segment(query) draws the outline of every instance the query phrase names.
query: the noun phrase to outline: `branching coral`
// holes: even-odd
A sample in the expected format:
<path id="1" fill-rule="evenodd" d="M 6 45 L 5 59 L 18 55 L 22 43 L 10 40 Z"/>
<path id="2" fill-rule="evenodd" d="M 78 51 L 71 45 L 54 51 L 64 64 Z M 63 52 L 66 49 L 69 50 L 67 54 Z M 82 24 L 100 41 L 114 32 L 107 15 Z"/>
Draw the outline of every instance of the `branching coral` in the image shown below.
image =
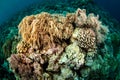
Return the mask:
<path id="1" fill-rule="evenodd" d="M 20 53 L 27 53 L 29 48 L 30 48 L 29 44 L 28 44 L 25 42 L 22 41 L 18 43 L 17 48 L 17 52 Z"/>

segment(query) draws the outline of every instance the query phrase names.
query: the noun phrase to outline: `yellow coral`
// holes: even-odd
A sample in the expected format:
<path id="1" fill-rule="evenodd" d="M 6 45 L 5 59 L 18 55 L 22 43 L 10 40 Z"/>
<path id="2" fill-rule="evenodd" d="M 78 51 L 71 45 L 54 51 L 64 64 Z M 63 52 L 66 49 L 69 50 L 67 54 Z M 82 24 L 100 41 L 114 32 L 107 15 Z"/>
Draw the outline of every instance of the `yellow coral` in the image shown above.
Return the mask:
<path id="1" fill-rule="evenodd" d="M 17 53 L 27 53 L 30 46 L 28 45 L 30 44 L 28 44 L 23 41 L 22 41 L 18 43 L 17 48 Z"/>

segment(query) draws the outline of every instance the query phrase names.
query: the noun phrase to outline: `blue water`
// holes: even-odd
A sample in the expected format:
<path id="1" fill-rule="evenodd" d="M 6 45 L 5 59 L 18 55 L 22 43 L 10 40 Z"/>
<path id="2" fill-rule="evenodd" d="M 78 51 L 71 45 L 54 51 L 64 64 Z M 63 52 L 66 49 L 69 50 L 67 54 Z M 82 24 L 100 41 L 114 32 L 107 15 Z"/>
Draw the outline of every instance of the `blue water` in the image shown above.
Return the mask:
<path id="1" fill-rule="evenodd" d="M 11 15 L 13 15 L 19 11 L 23 9 L 33 3 L 41 2 L 44 0 L 11 0 L 13 1 L 9 0 L 0 0 L 0 24 L 6 21 L 7 20 L 13 16 Z M 95 2 L 96 3 L 101 7 L 105 9 L 107 11 L 114 17 L 119 21 L 120 21 L 120 7 L 119 9 L 120 5 L 120 0 L 94 0 Z M 56 1 L 54 0 L 48 0 L 51 1 Z"/>
<path id="2" fill-rule="evenodd" d="M 21 10 L 25 8 L 31 4 L 39 2 L 41 2 L 41 0 L 0 0 L 0 24 L 12 17 L 14 14 Z"/>
<path id="3" fill-rule="evenodd" d="M 120 21 L 120 0 L 94 0 L 95 2 L 96 3 L 101 7 L 105 9 L 107 11 L 114 17 L 119 21 Z"/>

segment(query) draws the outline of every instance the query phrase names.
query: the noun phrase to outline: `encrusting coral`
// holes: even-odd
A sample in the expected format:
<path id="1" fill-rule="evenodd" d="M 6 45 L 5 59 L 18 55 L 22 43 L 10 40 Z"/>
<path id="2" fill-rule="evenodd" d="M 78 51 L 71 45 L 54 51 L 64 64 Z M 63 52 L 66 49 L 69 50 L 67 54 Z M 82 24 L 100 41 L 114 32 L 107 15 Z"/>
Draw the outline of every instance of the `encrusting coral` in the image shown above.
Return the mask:
<path id="1" fill-rule="evenodd" d="M 18 78 L 22 80 L 58 80 L 57 77 L 60 79 L 64 80 L 69 79 L 73 79 L 74 77 L 72 76 L 78 76 L 78 75 L 75 70 L 81 70 L 79 69 L 85 66 L 86 67 L 90 67 L 93 65 L 95 52 L 96 54 L 97 52 L 97 44 L 104 42 L 107 32 L 108 34 L 108 30 L 105 25 L 104 27 L 98 19 L 98 15 L 97 17 L 93 14 L 86 15 L 86 13 L 85 9 L 81 10 L 80 8 L 75 12 L 77 13 L 70 13 L 65 16 L 58 14 L 50 14 L 46 12 L 42 12 L 42 13 L 36 15 L 26 16 L 21 22 L 18 26 L 20 35 L 21 35 L 21 41 L 18 43 L 17 48 L 17 54 L 12 54 L 10 58 L 8 58 L 9 63 L 11 68 Z M 90 72 L 90 68 L 86 68 L 83 70 L 79 72 L 84 73 L 86 70 L 85 74 Z M 71 73 L 67 74 L 65 72 L 66 70 Z M 87 70 L 85 69 L 89 69 L 89 71 Z"/>

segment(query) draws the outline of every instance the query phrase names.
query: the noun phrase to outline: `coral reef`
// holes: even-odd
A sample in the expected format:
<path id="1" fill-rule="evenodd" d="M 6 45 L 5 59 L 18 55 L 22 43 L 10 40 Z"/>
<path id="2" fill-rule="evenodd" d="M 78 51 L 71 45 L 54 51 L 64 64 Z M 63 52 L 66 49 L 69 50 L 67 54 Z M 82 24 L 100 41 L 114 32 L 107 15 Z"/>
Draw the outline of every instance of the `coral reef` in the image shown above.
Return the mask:
<path id="1" fill-rule="evenodd" d="M 88 77 L 91 71 L 99 69 L 99 66 L 97 69 L 95 65 L 96 62 L 95 57 L 97 54 L 97 45 L 104 42 L 105 38 L 107 35 L 108 31 L 107 27 L 104 28 L 102 24 L 98 19 L 98 15 L 97 17 L 93 14 L 86 15 L 86 11 L 79 8 L 75 13 L 70 13 L 65 16 L 58 14 L 50 14 L 46 12 L 42 12 L 42 13 L 35 15 L 27 16 L 22 20 L 18 26 L 19 30 L 19 34 L 21 35 L 21 41 L 18 43 L 17 48 L 17 54 L 12 54 L 8 59 L 10 66 L 12 70 L 15 74 L 17 79 L 26 80 L 30 79 L 35 80 L 57 80 L 61 79 L 64 80 L 68 79 L 72 80 L 75 78 L 84 78 Z M 79 71 L 81 75 L 80 75 L 75 71 Z M 102 39 L 99 38 L 101 37 Z"/>
<path id="2" fill-rule="evenodd" d="M 23 54 L 15 54 L 17 55 L 13 54 L 10 59 L 9 62 L 12 64 L 10 65 L 12 70 L 17 74 L 16 77 L 16 78 L 20 78 L 22 80 L 26 80 L 30 79 L 35 80 L 39 80 L 43 77 L 41 75 L 43 72 L 40 64 L 39 61 L 41 57 L 39 54 L 37 55 L 32 54 L 34 55 L 31 54 L 32 56 L 32 59 L 31 57 L 27 57 Z M 18 75 L 20 76 L 17 76 Z"/>
<path id="3" fill-rule="evenodd" d="M 34 4 L 30 6 L 24 10 L 22 10 L 15 15 L 13 15 L 11 19 L 1 25 L 0 26 L 0 49 L 1 47 L 0 54 L 0 79 L 4 80 L 8 80 L 25 79 L 29 78 L 28 80 L 30 79 L 35 80 L 42 78 L 44 80 L 67 80 L 65 79 L 72 80 L 120 80 L 120 45 L 119 47 L 120 40 L 119 35 L 120 27 L 120 23 L 112 17 L 111 18 L 110 14 L 104 11 L 95 4 L 94 4 L 93 0 L 58 0 L 56 1 L 48 0 L 46 1 L 42 1 L 45 3 L 40 3 Z M 43 26 L 48 26 L 48 24 L 42 22 L 41 23 L 42 18 L 44 22 L 44 18 L 40 17 L 41 19 L 37 19 L 39 15 L 46 15 L 47 13 L 48 18 L 44 17 L 52 26 L 61 25 L 53 28 L 57 28 L 55 29 L 49 28 L 53 31 L 43 31 L 46 32 L 44 37 L 42 33 L 39 37 L 37 34 L 40 29 L 39 30 L 34 30 L 37 32 L 33 32 L 37 35 L 31 34 L 31 30 L 33 30 L 33 25 L 35 29 L 41 28 L 38 25 L 42 25 L 43 24 Z M 69 33 L 66 35 L 67 30 L 69 30 L 70 26 L 68 29 L 64 30 L 59 26 L 64 26 L 68 25 L 69 22 L 71 27 L 72 24 L 72 29 L 71 29 L 73 33 Z M 9 62 L 8 64 L 6 60 L 7 57 L 11 57 L 9 59 L 8 58 Z M 78 9 L 74 14 L 75 10 L 79 7 L 82 9 Z M 9 63 L 10 63 L 11 70 L 9 70 Z M 78 65 L 79 61 L 78 63 L 79 60 L 82 64 Z M 45 14 L 40 14 L 41 12 L 45 12 Z M 18 23 L 20 25 L 18 29 L 17 27 Z M 110 31 L 109 35 L 107 27 L 109 27 L 109 33 Z M 25 69 L 21 69 L 18 65 L 20 66 Z M 15 74 L 16 78 L 16 79 L 14 77 L 13 73 Z M 25 57 L 25 58 L 20 58 L 20 56 Z M 104 35 L 108 33 L 109 36 Z M 39 40 L 42 41 L 41 44 L 40 42 L 39 44 Z M 73 48 L 77 46 L 77 49 Z M 68 24 L 65 24 L 65 20 L 66 22 Z M 59 33 L 56 33 L 57 31 L 59 31 Z M 49 44 L 51 46 L 46 46 Z M 70 55 L 68 54 L 72 55 L 74 56 L 68 56 Z M 41 27 L 42 30 L 44 28 L 42 27 Z M 38 40 L 37 39 L 37 38 L 41 38 Z M 27 70 L 26 69 L 31 69 L 29 70 L 31 71 Z M 18 34 L 18 30 L 19 28 L 19 32 Z M 22 30 L 24 31 L 22 34 Z M 20 36 L 18 35 L 20 32 Z M 21 59 L 21 61 L 18 60 L 19 59 Z M 27 62 L 24 60 L 28 60 Z M 20 62 L 20 64 L 18 63 L 16 62 Z M 75 51 L 75 53 L 72 52 Z M 4 58 L 5 55 L 6 58 Z M 17 60 L 19 61 L 13 61 Z M 14 64 L 17 63 L 17 65 Z M 32 16 L 27 16 L 30 15 Z M 28 24 L 31 23 L 33 24 Z M 63 36 L 58 36 L 61 35 Z M 31 37 L 34 36 L 33 38 Z M 34 38 L 35 40 L 32 39 Z M 93 42 L 90 41 L 92 40 Z M 71 46 L 73 45 L 74 47 Z M 15 59 L 13 58 L 16 57 Z M 30 60 L 31 62 L 28 61 Z M 28 74 L 25 73 L 27 72 Z"/>
<path id="4" fill-rule="evenodd" d="M 59 61 L 60 64 L 65 64 L 72 68 L 77 69 L 79 69 L 83 64 L 84 66 L 85 60 L 84 61 L 85 56 L 85 53 L 82 49 L 78 48 L 80 47 L 75 44 L 77 43 L 73 43 L 73 44 L 68 45 L 65 50 L 65 51 Z"/>

